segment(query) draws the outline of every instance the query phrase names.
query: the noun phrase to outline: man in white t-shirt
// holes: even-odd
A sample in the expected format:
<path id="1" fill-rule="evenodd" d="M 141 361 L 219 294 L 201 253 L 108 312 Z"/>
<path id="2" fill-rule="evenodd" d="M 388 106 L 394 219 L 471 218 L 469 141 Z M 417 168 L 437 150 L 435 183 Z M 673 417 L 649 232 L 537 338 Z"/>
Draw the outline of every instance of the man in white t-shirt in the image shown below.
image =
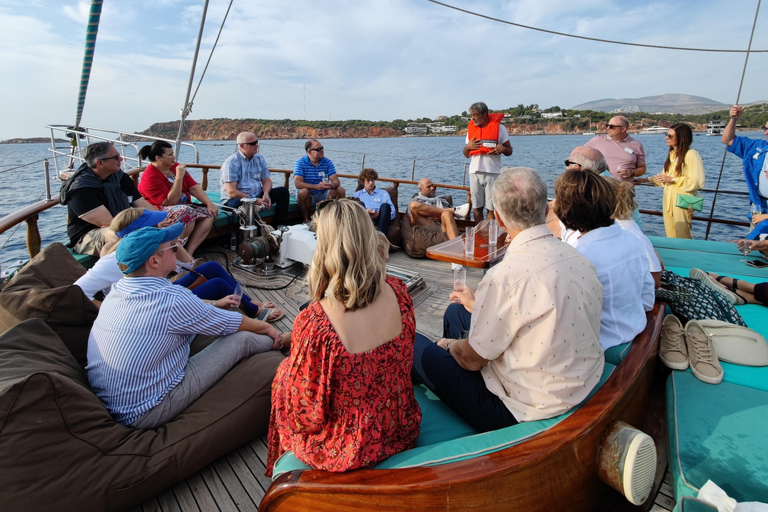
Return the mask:
<path id="1" fill-rule="evenodd" d="M 463 151 L 464 158 L 471 158 L 469 170 L 470 174 L 470 190 L 475 221 L 483 220 L 483 208 L 487 208 L 490 219 L 493 209 L 493 200 L 492 191 L 493 185 L 502 168 L 501 155 L 511 156 L 513 151 L 507 130 L 501 123 L 504 114 L 499 113 L 489 114 L 487 105 L 481 101 L 469 106 L 469 113 L 472 118 L 468 125 L 468 130 Z"/>

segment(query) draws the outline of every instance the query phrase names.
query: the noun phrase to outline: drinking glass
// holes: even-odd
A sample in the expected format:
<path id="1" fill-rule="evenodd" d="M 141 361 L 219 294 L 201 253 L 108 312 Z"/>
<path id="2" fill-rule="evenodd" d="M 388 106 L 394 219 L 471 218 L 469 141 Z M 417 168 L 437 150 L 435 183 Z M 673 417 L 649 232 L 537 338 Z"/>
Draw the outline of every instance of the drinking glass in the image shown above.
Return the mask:
<path id="1" fill-rule="evenodd" d="M 489 246 L 497 246 L 497 244 L 499 233 L 499 226 L 495 219 L 489 219 L 488 234 L 488 240 Z"/>
<path id="2" fill-rule="evenodd" d="M 453 291 L 460 292 L 465 290 L 466 286 L 466 270 L 463 266 L 454 268 L 454 278 Z M 453 301 L 457 303 L 461 302 L 457 299 Z"/>
<path id="3" fill-rule="evenodd" d="M 468 227 L 465 229 L 464 248 L 465 255 L 470 257 L 474 255 L 475 241 L 475 227 Z"/>
<path id="4" fill-rule="evenodd" d="M 318 175 L 319 177 L 321 182 L 326 182 L 327 180 L 327 176 L 325 172 L 319 172 Z"/>
<path id="5" fill-rule="evenodd" d="M 238 283 L 237 281 L 232 294 L 237 303 L 229 308 L 233 310 L 238 308 L 240 304 L 242 298 L 243 292 L 242 288 L 239 282 Z"/>
<path id="6" fill-rule="evenodd" d="M 751 251 L 751 245 L 747 242 L 742 242 L 738 244 L 739 251 L 743 254 L 744 258 L 741 260 L 745 263 L 747 263 L 747 256 Z"/>

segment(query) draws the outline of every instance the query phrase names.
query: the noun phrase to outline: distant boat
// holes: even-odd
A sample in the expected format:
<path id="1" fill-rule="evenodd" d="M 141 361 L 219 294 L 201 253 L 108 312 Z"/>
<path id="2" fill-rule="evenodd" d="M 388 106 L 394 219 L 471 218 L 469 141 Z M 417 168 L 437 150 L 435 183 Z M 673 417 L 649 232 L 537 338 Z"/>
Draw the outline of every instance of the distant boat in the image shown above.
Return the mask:
<path id="1" fill-rule="evenodd" d="M 669 128 L 655 125 L 650 127 L 642 129 L 640 133 L 642 134 L 657 133 L 665 133 L 669 130 L 667 129 Z"/>
<path id="2" fill-rule="evenodd" d="M 711 120 L 707 125 L 707 136 L 722 135 L 726 125 L 719 119 Z"/>

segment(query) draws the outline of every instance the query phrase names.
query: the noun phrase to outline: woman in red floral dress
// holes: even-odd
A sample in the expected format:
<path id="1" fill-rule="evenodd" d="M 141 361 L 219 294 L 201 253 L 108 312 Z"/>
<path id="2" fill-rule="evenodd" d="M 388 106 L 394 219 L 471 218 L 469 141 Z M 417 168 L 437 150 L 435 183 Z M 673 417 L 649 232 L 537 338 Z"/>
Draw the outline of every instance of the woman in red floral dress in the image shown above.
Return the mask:
<path id="1" fill-rule="evenodd" d="M 283 453 L 290 450 L 302 461 L 314 468 L 339 472 L 372 465 L 396 453 L 412 448 L 419 433 L 421 411 L 415 399 L 410 376 L 415 332 L 415 321 L 411 298 L 402 280 L 386 276 L 385 260 L 388 243 L 377 235 L 365 209 L 350 198 L 319 203 L 316 215 L 317 231 L 317 249 L 308 273 L 311 303 L 295 320 L 290 355 L 280 366 L 273 382 L 271 420 L 269 432 L 267 474 L 271 476 L 274 464 Z"/>

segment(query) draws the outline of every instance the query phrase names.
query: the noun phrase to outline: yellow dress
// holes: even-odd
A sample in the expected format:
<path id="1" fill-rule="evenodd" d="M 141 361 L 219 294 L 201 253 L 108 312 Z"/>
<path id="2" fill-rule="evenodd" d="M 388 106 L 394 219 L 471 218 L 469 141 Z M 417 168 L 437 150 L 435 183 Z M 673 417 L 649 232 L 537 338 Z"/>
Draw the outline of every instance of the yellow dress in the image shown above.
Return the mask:
<path id="1" fill-rule="evenodd" d="M 655 185 L 663 188 L 662 210 L 666 236 L 672 238 L 691 238 L 691 214 L 688 209 L 680 208 L 675 206 L 678 194 L 697 196 L 697 191 L 704 186 L 705 180 L 703 162 L 698 152 L 693 149 L 689 149 L 684 158 L 680 176 L 675 176 L 677 157 L 674 150 L 670 153 L 670 166 L 662 174 L 673 177 L 674 181 L 670 183 L 660 183 L 653 179 L 651 181 Z"/>

